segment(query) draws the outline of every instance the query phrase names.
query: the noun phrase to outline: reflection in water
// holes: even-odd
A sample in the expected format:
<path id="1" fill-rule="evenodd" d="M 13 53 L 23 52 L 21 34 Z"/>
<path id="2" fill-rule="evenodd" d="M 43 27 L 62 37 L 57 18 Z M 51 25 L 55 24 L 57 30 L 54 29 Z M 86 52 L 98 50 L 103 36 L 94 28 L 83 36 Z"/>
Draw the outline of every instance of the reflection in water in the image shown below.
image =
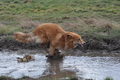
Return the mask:
<path id="1" fill-rule="evenodd" d="M 19 78 L 23 76 L 27 76 L 35 78 L 45 78 L 53 80 L 55 79 L 58 80 L 61 78 L 69 77 L 72 76 L 76 76 L 80 78 L 80 79 L 83 78 L 83 80 L 87 79 L 100 80 L 105 80 L 103 79 L 107 77 L 111 77 L 115 80 L 119 80 L 120 76 L 120 54 L 119 56 L 120 51 L 110 52 L 109 53 L 105 51 L 101 51 L 97 52 L 98 51 L 91 51 L 93 52 L 88 51 L 85 53 L 81 52 L 77 50 L 78 51 L 66 51 L 66 55 L 67 54 L 64 59 L 58 60 L 49 60 L 45 57 L 46 53 L 44 54 L 43 55 L 44 51 L 40 52 L 42 50 L 21 50 L 17 51 L 0 51 L 0 77 L 1 75 L 8 76 L 12 77 L 11 76 L 15 78 Z M 26 54 L 32 55 L 35 57 L 35 61 L 31 61 L 27 63 L 18 63 L 16 59 L 16 57 L 22 57 Z"/>
<path id="2" fill-rule="evenodd" d="M 85 79 L 101 80 L 103 80 L 107 77 L 113 77 L 114 79 L 115 80 L 119 80 L 120 74 L 119 70 L 120 71 L 119 65 L 120 67 L 120 61 L 119 63 L 120 57 L 119 59 L 115 59 L 115 57 L 83 57 L 85 56 L 79 57 L 67 56 L 65 60 L 64 59 L 63 68 L 66 69 L 70 69 L 72 70 L 77 69 L 78 71 L 76 72 L 76 76 L 81 77 Z"/>
<path id="3" fill-rule="evenodd" d="M 44 78 L 45 80 L 45 78 L 53 80 L 57 79 L 55 80 L 57 80 L 61 78 L 70 77 L 71 76 L 75 76 L 75 72 L 73 71 L 72 71 L 67 70 L 69 71 L 65 70 L 60 69 L 63 67 L 61 67 L 63 64 L 63 59 L 59 59 L 53 60 L 48 59 L 47 62 L 48 64 L 49 62 L 49 65 L 47 69 L 47 70 L 44 71 L 43 75 L 47 75 L 42 77 L 40 78 Z M 50 73 L 48 75 L 45 74 Z"/>

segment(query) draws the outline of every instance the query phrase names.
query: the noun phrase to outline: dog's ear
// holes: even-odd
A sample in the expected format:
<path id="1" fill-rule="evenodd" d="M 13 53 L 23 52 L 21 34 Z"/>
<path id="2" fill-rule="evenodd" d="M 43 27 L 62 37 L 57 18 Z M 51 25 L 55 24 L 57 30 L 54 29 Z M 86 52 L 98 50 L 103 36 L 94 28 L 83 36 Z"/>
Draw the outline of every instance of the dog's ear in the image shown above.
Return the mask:
<path id="1" fill-rule="evenodd" d="M 68 40 L 69 39 L 70 39 L 74 38 L 70 35 L 67 35 Z"/>

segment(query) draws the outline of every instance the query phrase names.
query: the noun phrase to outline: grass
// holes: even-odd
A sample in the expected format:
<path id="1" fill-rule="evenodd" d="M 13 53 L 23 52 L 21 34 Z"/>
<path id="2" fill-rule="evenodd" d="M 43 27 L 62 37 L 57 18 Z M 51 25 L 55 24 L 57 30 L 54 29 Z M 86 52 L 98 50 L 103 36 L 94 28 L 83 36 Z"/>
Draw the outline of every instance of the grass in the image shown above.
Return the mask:
<path id="1" fill-rule="evenodd" d="M 68 17 L 83 17 L 81 18 L 88 17 L 94 17 L 96 16 L 110 18 L 118 20 L 120 19 L 118 18 L 120 13 L 119 10 L 119 5 L 120 5 L 118 0 L 91 0 L 93 1 L 85 0 L 64 0 L 66 1 L 62 0 L 58 1 L 59 0 L 45 0 L 47 1 L 41 0 L 9 0 L 3 0 L 5 1 L 1 1 L 0 5 L 3 6 L 0 8 L 1 12 L 0 13 L 1 17 L 5 20 L 12 19 L 17 19 L 21 17 L 22 18 L 29 18 L 33 20 L 49 20 L 60 19 Z"/>
<path id="2" fill-rule="evenodd" d="M 82 35 L 83 36 L 91 36 L 95 33 L 95 37 L 99 37 L 104 36 L 102 37 L 107 37 L 111 36 L 111 37 L 119 36 L 120 28 L 119 23 L 120 25 L 119 17 L 120 19 L 120 15 L 119 7 L 120 5 L 119 0 L 91 0 L 93 1 L 87 0 L 11 0 L 4 0 L 0 1 L 0 34 L 11 34 L 18 31 L 26 32 L 31 31 L 38 25 L 42 23 L 50 22 L 55 23 L 60 25 L 66 30 L 72 31 Z"/>
<path id="3" fill-rule="evenodd" d="M 13 78 L 4 76 L 0 76 L 0 80 L 16 80 L 14 79 Z"/>
<path id="4" fill-rule="evenodd" d="M 105 80 L 114 80 L 114 79 L 110 77 L 106 77 Z"/>

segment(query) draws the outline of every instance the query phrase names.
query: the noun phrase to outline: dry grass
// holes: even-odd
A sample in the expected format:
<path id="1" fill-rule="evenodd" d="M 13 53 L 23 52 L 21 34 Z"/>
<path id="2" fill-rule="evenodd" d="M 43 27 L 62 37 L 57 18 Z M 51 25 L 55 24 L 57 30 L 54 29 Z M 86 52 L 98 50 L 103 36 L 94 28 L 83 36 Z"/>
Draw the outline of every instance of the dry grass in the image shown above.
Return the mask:
<path id="1" fill-rule="evenodd" d="M 68 21 L 70 22 L 67 21 L 59 25 L 62 25 L 63 29 L 67 31 L 71 31 L 79 34 L 82 36 L 89 36 L 90 37 L 91 35 L 91 39 L 93 36 L 93 38 L 97 38 L 110 37 L 108 38 L 113 37 L 119 36 L 119 32 L 120 30 L 119 25 L 112 21 L 106 20 L 107 19 L 94 18 L 82 19 L 78 18 L 78 19 L 75 20 L 77 21 L 70 21 L 72 22 Z"/>
<path id="2" fill-rule="evenodd" d="M 0 24 L 0 33 L 3 34 L 7 32 L 8 30 L 6 25 L 2 24 Z"/>
<path id="3" fill-rule="evenodd" d="M 0 24 L 0 31 L 2 29 L 6 29 L 7 28 L 4 24 Z"/>
<path id="4" fill-rule="evenodd" d="M 117 27 L 118 25 L 113 22 L 103 19 L 98 18 L 94 18 L 82 19 L 78 18 L 75 22 L 69 22 L 67 21 L 62 24 L 63 28 L 68 31 L 73 31 L 73 32 L 77 30 L 78 31 L 79 30 L 84 32 L 85 31 L 89 31 L 90 30 L 91 31 L 93 29 L 106 29 L 104 30 L 108 29 L 106 30 L 111 30 Z"/>
<path id="5" fill-rule="evenodd" d="M 91 27 L 104 28 L 110 28 L 111 29 L 117 26 L 117 25 L 107 20 L 98 18 L 91 18 L 87 19 L 77 19 L 77 22 L 67 22 L 69 21 L 64 22 L 63 26 L 67 26 L 63 28 L 68 28 L 65 30 L 69 30 L 78 29 L 78 26 L 80 28 L 81 27 L 82 28 L 88 26 L 86 27 L 90 27 L 93 28 Z"/>
<path id="6" fill-rule="evenodd" d="M 112 28 L 116 26 L 117 25 L 115 25 L 109 21 L 104 19 L 96 18 L 91 18 L 87 19 L 83 19 L 84 22 L 89 25 L 90 24 L 92 24 L 91 28 L 92 27 L 107 27 Z"/>
<path id="7" fill-rule="evenodd" d="M 23 20 L 20 22 L 20 26 L 23 28 L 29 28 L 27 29 L 32 28 L 38 26 L 40 23 L 41 25 L 41 23 L 37 21 L 27 20 Z"/>
<path id="8" fill-rule="evenodd" d="M 23 30 L 23 32 L 29 32 L 33 30 L 39 25 L 42 23 L 38 21 L 26 20 L 21 20 L 19 24 L 19 25 Z"/>

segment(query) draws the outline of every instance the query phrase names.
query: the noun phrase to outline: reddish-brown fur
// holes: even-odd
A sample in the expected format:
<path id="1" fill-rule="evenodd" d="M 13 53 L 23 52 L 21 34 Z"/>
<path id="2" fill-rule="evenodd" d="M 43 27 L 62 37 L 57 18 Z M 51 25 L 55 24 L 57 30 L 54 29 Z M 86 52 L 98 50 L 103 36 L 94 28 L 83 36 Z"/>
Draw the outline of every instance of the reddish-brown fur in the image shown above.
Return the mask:
<path id="1" fill-rule="evenodd" d="M 27 42 L 35 41 L 37 43 L 43 44 L 41 45 L 46 49 L 44 45 L 50 43 L 50 52 L 49 52 L 51 56 L 55 54 L 54 53 L 55 49 L 69 49 L 73 48 L 78 45 L 81 44 L 85 43 L 84 42 L 81 37 L 81 36 L 75 33 L 71 32 L 64 31 L 62 28 L 55 24 L 51 23 L 46 23 L 42 24 L 37 27 L 36 28 L 35 30 L 30 33 L 26 34 L 22 33 L 23 32 L 18 32 L 14 33 L 14 38 L 19 41 L 22 42 L 26 43 Z"/>

